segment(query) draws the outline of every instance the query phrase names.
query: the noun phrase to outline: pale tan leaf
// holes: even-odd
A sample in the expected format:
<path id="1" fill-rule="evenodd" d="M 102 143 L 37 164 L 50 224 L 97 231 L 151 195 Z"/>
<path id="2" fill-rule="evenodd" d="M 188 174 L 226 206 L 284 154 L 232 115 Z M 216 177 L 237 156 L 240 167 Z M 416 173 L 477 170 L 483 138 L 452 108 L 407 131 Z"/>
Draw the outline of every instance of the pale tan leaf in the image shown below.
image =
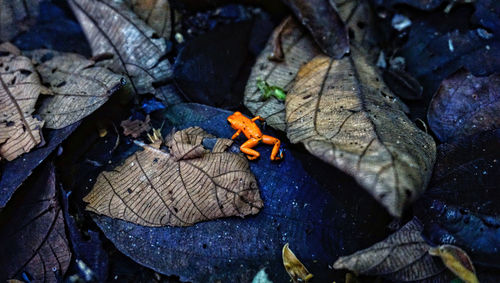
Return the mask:
<path id="1" fill-rule="evenodd" d="M 0 56 L 0 157 L 4 158 L 10 161 L 22 154 L 29 151 L 42 141 L 41 129 L 45 123 L 32 116 L 36 102 L 40 93 L 44 91 L 37 73 L 29 58 L 22 56 L 18 56 L 11 54 Z"/>
<path id="2" fill-rule="evenodd" d="M 456 246 L 450 245 L 441 245 L 429 249 L 429 254 L 435 256 L 439 256 L 442 260 L 445 266 L 457 276 L 462 280 L 467 283 L 478 283 L 479 281 L 475 273 L 475 269 L 471 260 L 465 251 L 460 248 Z"/>
<path id="3" fill-rule="evenodd" d="M 114 92 L 121 87 L 121 83 L 122 77 L 105 68 L 95 66 L 93 61 L 87 59 L 80 55 L 71 53 L 61 53 L 37 66 L 37 69 L 42 79 L 43 83 L 50 86 L 51 93 L 51 97 L 45 97 L 38 111 L 40 115 L 46 122 L 45 127 L 53 129 L 60 129 L 79 121 L 93 112 L 107 101 Z"/>
<path id="4" fill-rule="evenodd" d="M 340 60 L 335 60 L 325 56 L 317 56 L 300 70 L 293 88 L 288 93 L 286 103 L 287 135 L 292 143 L 303 143 L 312 154 L 350 174 L 394 216 L 400 217 L 405 207 L 425 190 L 431 174 L 435 158 L 435 143 L 431 137 L 417 128 L 404 113 L 406 107 L 394 96 L 383 82 L 376 69 L 357 48 L 351 48 L 352 54 Z"/>
<path id="5" fill-rule="evenodd" d="M 131 6 L 133 11 L 143 20 L 156 31 L 159 36 L 166 38 L 170 38 L 172 28 L 171 23 L 171 13 L 170 6 L 168 0 L 129 0 Z"/>
<path id="6" fill-rule="evenodd" d="M 282 258 L 285 269 L 294 283 L 301 282 L 308 282 L 313 276 L 301 262 L 291 250 L 288 243 L 283 246 L 282 253 Z"/>
<path id="7" fill-rule="evenodd" d="M 10 40 L 20 33 L 27 30 L 30 26 L 34 24 L 39 12 L 39 6 L 40 0 L 0 0 L 0 42 Z"/>
<path id="8" fill-rule="evenodd" d="M 172 75 L 172 69 L 170 63 L 164 57 L 167 51 L 166 40 L 158 36 L 154 30 L 148 26 L 132 12 L 122 0 L 111 1 L 107 0 L 100 1 L 94 0 L 68 0 L 70 5 L 82 27 L 90 44 L 94 56 L 108 53 L 115 54 L 109 66 L 114 72 L 127 74 L 131 80 L 132 86 L 135 92 L 140 94 L 147 93 L 155 93 L 153 83 L 167 79 Z"/>
<path id="9" fill-rule="evenodd" d="M 439 274 L 444 270 L 444 266 L 430 256 L 428 252 L 431 247 L 426 242 L 421 234 L 423 227 L 417 220 L 412 220 L 396 232 L 384 240 L 375 244 L 368 248 L 357 252 L 348 256 L 340 257 L 334 264 L 334 269 L 347 269 L 359 274 L 370 275 L 380 275 L 391 280 L 399 282 L 416 281 L 431 278 Z"/>
<path id="10" fill-rule="evenodd" d="M 146 121 L 138 120 L 130 120 L 130 119 L 122 121 L 120 125 L 124 130 L 124 135 L 127 136 L 131 135 L 132 137 L 137 138 L 143 133 L 148 131 L 151 129 L 150 122 L 150 117 L 148 114 L 145 120 Z"/>
<path id="11" fill-rule="evenodd" d="M 300 67 L 320 53 L 320 51 L 305 30 L 293 18 L 289 17 L 276 29 L 254 65 L 246 86 L 244 100 L 245 106 L 256 116 L 260 116 L 265 119 L 268 125 L 274 128 L 285 131 L 286 127 L 284 102 L 272 97 L 264 101 L 261 99 L 261 93 L 257 86 L 257 79 L 263 79 L 271 85 L 280 87 L 287 91 L 291 88 L 294 79 Z M 282 50 L 283 56 L 283 61 L 272 61 L 268 59 L 272 54 L 279 53 L 274 50 Z"/>
<path id="12" fill-rule="evenodd" d="M 138 151 L 131 156 L 121 165 L 108 172 L 102 172 L 98 177 L 93 189 L 84 199 L 88 204 L 87 209 L 93 212 L 147 226 L 189 226 L 201 221 L 205 221 L 223 217 L 236 216 L 242 217 L 257 213 L 263 205 L 257 185 L 256 179 L 250 171 L 248 162 L 244 156 L 227 152 L 212 152 L 205 150 L 195 158 L 185 159 L 186 147 L 196 148 L 201 145 L 204 137 L 212 137 L 200 128 L 189 128 L 175 134 L 169 143 L 171 154 L 144 144 L 144 151 Z M 178 160 L 174 155 L 184 157 Z"/>

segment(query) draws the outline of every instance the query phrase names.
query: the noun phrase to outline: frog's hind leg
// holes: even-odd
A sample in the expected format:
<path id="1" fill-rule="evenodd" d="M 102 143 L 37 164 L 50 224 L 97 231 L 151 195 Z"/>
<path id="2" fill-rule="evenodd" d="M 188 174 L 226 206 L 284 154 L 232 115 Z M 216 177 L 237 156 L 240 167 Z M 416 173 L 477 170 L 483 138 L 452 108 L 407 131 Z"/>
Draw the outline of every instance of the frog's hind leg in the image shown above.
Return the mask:
<path id="1" fill-rule="evenodd" d="M 253 138 L 248 140 L 240 146 L 240 149 L 243 153 L 247 154 L 247 158 L 250 160 L 252 160 L 257 159 L 260 155 L 260 153 L 252 149 L 254 147 L 258 145 L 260 141 L 259 139 L 255 139 Z"/>
<path id="2" fill-rule="evenodd" d="M 267 135 L 263 135 L 262 138 L 262 142 L 266 144 L 273 145 L 275 146 L 273 147 L 270 159 L 274 161 L 277 161 L 282 159 L 283 158 L 283 154 L 281 150 L 280 149 L 280 140 L 276 138 Z M 279 152 L 279 156 L 278 154 Z"/>

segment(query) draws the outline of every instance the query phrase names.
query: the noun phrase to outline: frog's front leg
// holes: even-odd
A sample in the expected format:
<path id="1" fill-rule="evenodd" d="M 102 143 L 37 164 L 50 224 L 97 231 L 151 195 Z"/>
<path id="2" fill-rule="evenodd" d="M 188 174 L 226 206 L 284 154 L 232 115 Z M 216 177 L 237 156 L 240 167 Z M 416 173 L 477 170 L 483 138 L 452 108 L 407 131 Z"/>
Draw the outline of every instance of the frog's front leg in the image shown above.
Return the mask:
<path id="1" fill-rule="evenodd" d="M 274 145 L 272 151 L 270 158 L 273 161 L 277 161 L 282 159 L 283 158 L 283 154 L 281 150 L 280 149 L 280 140 L 276 138 L 267 135 L 263 135 L 262 138 L 262 142 L 266 144 L 273 145 Z M 279 156 L 278 154 L 279 152 Z"/>
<path id="2" fill-rule="evenodd" d="M 250 161 L 251 160 L 257 159 L 260 155 L 260 153 L 255 150 L 251 149 L 254 147 L 258 145 L 260 141 L 260 139 L 258 139 L 252 138 L 248 140 L 240 146 L 240 150 L 244 153 L 247 154 L 247 157 Z"/>
<path id="3" fill-rule="evenodd" d="M 242 130 L 240 129 L 238 130 L 237 131 L 234 135 L 233 133 L 233 136 L 230 138 L 234 140 L 235 139 L 241 134 Z"/>
<path id="4" fill-rule="evenodd" d="M 261 121 L 265 121 L 266 120 L 261 117 L 261 116 L 257 116 L 253 118 L 252 117 L 251 121 L 254 122 L 257 120 Z"/>

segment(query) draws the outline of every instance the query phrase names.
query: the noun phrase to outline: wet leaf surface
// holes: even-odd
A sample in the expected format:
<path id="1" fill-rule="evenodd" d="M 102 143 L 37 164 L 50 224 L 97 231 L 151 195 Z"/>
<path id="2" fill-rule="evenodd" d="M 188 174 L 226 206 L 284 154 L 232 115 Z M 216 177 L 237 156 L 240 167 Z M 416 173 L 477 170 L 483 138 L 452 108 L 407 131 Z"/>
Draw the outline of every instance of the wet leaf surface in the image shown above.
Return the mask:
<path id="1" fill-rule="evenodd" d="M 41 130 L 44 122 L 32 116 L 36 102 L 40 93 L 45 92 L 45 88 L 41 85 L 40 79 L 36 71 L 29 58 L 10 54 L 5 55 L 0 57 L 0 158 L 5 158 L 10 162 L 22 154 L 28 152 L 42 141 Z"/>
<path id="2" fill-rule="evenodd" d="M 103 243 L 100 238 L 99 232 L 91 230 L 87 230 L 86 233 L 81 233 L 76 221 L 74 217 L 69 214 L 69 199 L 71 192 L 68 193 L 61 189 L 62 199 L 62 205 L 64 218 L 68 232 L 69 239 L 71 244 L 72 250 L 75 256 L 76 260 L 82 260 L 92 271 L 92 275 L 80 274 L 81 277 L 86 279 L 90 277 L 88 281 L 95 280 L 98 282 L 105 282 L 108 276 L 108 265 L 109 261 L 107 252 L 104 250 Z M 79 218 L 83 216 L 78 213 Z"/>
<path id="3" fill-rule="evenodd" d="M 71 52 L 78 53 L 86 57 L 91 57 L 91 51 L 81 27 L 75 19 L 71 17 L 71 12 L 63 10 L 64 7 L 57 6 L 55 2 L 60 5 L 62 1 L 41 1 L 39 14 L 36 20 L 36 25 L 32 26 L 29 30 L 19 35 L 11 41 L 23 51 L 27 50 L 44 49 L 51 49 L 66 52 Z"/>
<path id="4" fill-rule="evenodd" d="M 258 181 L 264 206 L 259 214 L 244 219 L 228 218 L 199 223 L 190 227 L 171 227 L 153 228 L 136 225 L 123 221 L 95 215 L 94 220 L 118 249 L 138 262 L 164 274 L 176 274 L 184 281 L 203 282 L 219 280 L 230 282 L 248 282 L 263 267 L 276 271 L 269 274 L 273 282 L 288 282 L 288 277 L 283 267 L 281 252 L 283 245 L 289 241 L 294 241 L 294 252 L 301 255 L 301 260 L 320 283 L 331 281 L 333 277 L 332 271 L 327 268 L 339 253 L 339 243 L 345 241 L 345 237 L 351 237 L 352 221 L 347 218 L 339 217 L 345 212 L 330 192 L 317 184 L 304 170 L 300 162 L 292 153 L 287 151 L 285 159 L 279 163 L 275 163 L 266 158 L 262 158 L 255 162 L 250 162 L 250 166 Z M 231 137 L 233 131 L 226 123 L 226 117 L 233 113 L 195 104 L 181 105 L 170 108 L 165 114 L 174 127 L 183 128 L 196 125 L 202 127 L 212 134 L 223 137 Z M 271 148 L 266 146 L 258 149 L 265 156 L 270 155 Z M 287 150 L 287 144 L 282 145 Z"/>
<path id="5" fill-rule="evenodd" d="M 23 279 L 23 273 L 34 282 L 56 282 L 64 274 L 70 263 L 71 253 L 65 233 L 63 214 L 57 200 L 56 194 L 54 168 L 53 163 L 46 163 L 37 173 L 32 180 L 19 190 L 19 192 L 2 212 L 0 220 L 0 241 L 5 244 L 0 245 L 0 253 L 5 256 L 0 257 L 0 277 L 2 281 L 11 278 Z"/>
<path id="6" fill-rule="evenodd" d="M 349 40 L 346 26 L 338 14 L 332 1 L 314 0 L 286 0 L 284 2 L 293 12 L 298 19 L 308 30 L 318 45 L 324 53 L 336 59 L 342 58 L 344 54 L 349 53 Z"/>
<path id="7" fill-rule="evenodd" d="M 239 73 L 245 61 L 249 55 L 247 47 L 249 43 L 249 38 L 252 27 L 252 21 L 246 21 L 244 22 L 221 26 L 186 43 L 176 60 L 174 71 L 175 82 L 183 94 L 189 101 L 196 102 L 219 107 L 232 108 L 237 106 L 241 103 L 242 97 L 241 86 L 237 86 Z"/>
<path id="8" fill-rule="evenodd" d="M 43 61 L 51 53 L 47 52 L 45 56 L 42 56 L 42 60 L 36 67 L 44 84 L 50 85 L 50 96 L 44 98 L 38 110 L 38 112 L 45 122 L 45 127 L 52 129 L 60 129 L 79 121 L 89 115 L 106 102 L 110 96 L 122 86 L 122 76 L 116 74 L 102 67 L 95 66 L 95 62 L 87 59 L 80 55 L 72 53 L 55 54 L 55 56 L 47 61 Z"/>
<path id="9" fill-rule="evenodd" d="M 410 6 L 413 7 L 424 10 L 432 10 L 437 8 L 445 1 L 441 0 L 375 0 L 374 2 L 379 5 L 382 5 L 388 7 L 393 6 L 399 4 L 405 4 Z"/>
<path id="10" fill-rule="evenodd" d="M 167 143 L 170 149 L 170 153 L 158 149 L 154 144 L 143 146 L 144 150 L 135 153 L 112 171 L 101 172 L 92 190 L 83 200 L 88 203 L 86 210 L 111 217 L 125 220 L 145 226 L 190 226 L 198 222 L 211 220 L 223 217 L 238 216 L 242 217 L 258 213 L 262 205 L 255 178 L 249 170 L 248 163 L 244 156 L 232 153 L 224 152 L 230 142 L 219 139 L 211 152 L 206 152 L 202 145 L 203 138 L 213 138 L 200 128 L 191 128 L 175 133 L 173 139 Z"/>
<path id="11" fill-rule="evenodd" d="M 431 256 L 428 252 L 431 247 L 424 239 L 422 235 L 423 227 L 415 218 L 386 239 L 366 249 L 357 252 L 351 255 L 340 257 L 334 264 L 334 268 L 339 269 L 348 269 L 360 274 L 371 275 L 380 275 L 390 280 L 398 282 L 403 282 L 425 280 L 432 282 L 433 277 L 438 277 L 446 269 L 440 262 Z"/>
<path id="12" fill-rule="evenodd" d="M 500 117 L 498 114 L 500 110 L 500 94 L 498 90 L 500 87 L 500 76 L 496 75 L 491 75 L 487 77 L 476 77 L 465 71 L 460 71 L 442 82 L 438 91 L 434 96 L 429 107 L 428 114 L 429 125 L 438 138 L 444 142 L 451 140 L 457 137 L 467 136 L 487 130 L 494 129 L 500 127 Z"/>
<path id="13" fill-rule="evenodd" d="M 34 23 L 39 11 L 38 10 L 40 0 L 0 0 L 0 42 L 9 41 L 21 32 L 25 31 Z"/>
<path id="14" fill-rule="evenodd" d="M 300 67 L 320 53 L 316 45 L 311 39 L 306 30 L 299 25 L 293 18 L 286 18 L 275 30 L 264 49 L 260 54 L 252 69 L 252 72 L 247 82 L 245 90 L 244 104 L 254 115 L 263 117 L 268 125 L 274 128 L 284 131 L 286 128 L 284 102 L 272 97 L 264 101 L 261 98 L 261 93 L 257 86 L 257 80 L 260 79 L 264 80 L 270 84 L 280 87 L 287 91 L 291 88 L 294 79 Z M 282 50 L 283 58 L 283 62 L 271 61 L 269 58 L 276 48 Z M 275 47 L 277 43 L 281 47 Z"/>
<path id="15" fill-rule="evenodd" d="M 437 159 L 432 179 L 426 192 L 413 208 L 416 214 L 423 222 L 429 237 L 435 244 L 451 244 L 461 247 L 469 254 L 476 265 L 494 266 L 499 267 L 500 233 L 500 222 L 498 218 L 500 211 L 495 201 L 500 198 L 498 184 L 500 173 L 500 130 L 494 130 L 459 139 L 452 143 L 439 145 L 437 152 Z"/>
<path id="16" fill-rule="evenodd" d="M 41 164 L 43 160 L 75 130 L 79 126 L 79 122 L 59 130 L 49 130 L 44 132 L 45 146 L 37 148 L 17 159 L 8 163 L 0 165 L 0 172 L 2 172 L 0 179 L 0 208 L 3 208 L 8 202 L 15 191 L 28 177 L 37 166 Z"/>
<path id="17" fill-rule="evenodd" d="M 319 158 L 351 175 L 369 192 L 394 216 L 401 216 L 405 206 L 414 200 L 424 191 L 429 179 L 435 156 L 435 145 L 432 138 L 417 128 L 407 117 L 404 112 L 405 107 L 389 90 L 382 81 L 376 70 L 359 50 L 353 48 L 351 56 L 338 60 L 331 59 L 325 56 L 317 56 L 301 69 L 293 87 L 287 95 L 286 105 L 287 135 L 292 143 L 303 143 L 308 151 Z"/>
<path id="18" fill-rule="evenodd" d="M 118 73 L 125 73 L 131 80 L 132 86 L 135 92 L 140 94 L 149 93 L 155 93 L 152 83 L 163 81 L 171 77 L 172 71 L 170 64 L 164 57 L 167 51 L 167 47 L 165 39 L 158 36 L 155 31 L 138 18 L 122 1 L 99 1 L 71 0 L 69 3 L 82 27 L 90 44 L 94 56 L 99 54 L 110 53 L 114 55 L 112 62 L 109 62 L 109 68 Z"/>
<path id="19" fill-rule="evenodd" d="M 172 14 L 168 0 L 128 0 L 130 3 L 133 11 L 144 21 L 156 31 L 158 35 L 165 38 L 169 39 L 172 30 L 171 15 Z"/>

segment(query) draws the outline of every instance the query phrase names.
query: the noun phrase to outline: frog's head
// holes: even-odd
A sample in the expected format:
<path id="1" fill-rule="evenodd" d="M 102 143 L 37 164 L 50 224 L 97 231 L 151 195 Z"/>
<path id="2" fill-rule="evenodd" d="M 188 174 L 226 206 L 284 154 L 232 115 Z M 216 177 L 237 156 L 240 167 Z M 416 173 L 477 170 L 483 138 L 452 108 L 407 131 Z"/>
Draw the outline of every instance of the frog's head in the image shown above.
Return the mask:
<path id="1" fill-rule="evenodd" d="M 241 112 L 237 111 L 235 112 L 227 118 L 227 121 L 230 126 L 234 129 L 238 129 L 238 126 L 236 126 L 240 123 L 238 123 L 241 119 L 243 115 L 242 114 Z"/>

